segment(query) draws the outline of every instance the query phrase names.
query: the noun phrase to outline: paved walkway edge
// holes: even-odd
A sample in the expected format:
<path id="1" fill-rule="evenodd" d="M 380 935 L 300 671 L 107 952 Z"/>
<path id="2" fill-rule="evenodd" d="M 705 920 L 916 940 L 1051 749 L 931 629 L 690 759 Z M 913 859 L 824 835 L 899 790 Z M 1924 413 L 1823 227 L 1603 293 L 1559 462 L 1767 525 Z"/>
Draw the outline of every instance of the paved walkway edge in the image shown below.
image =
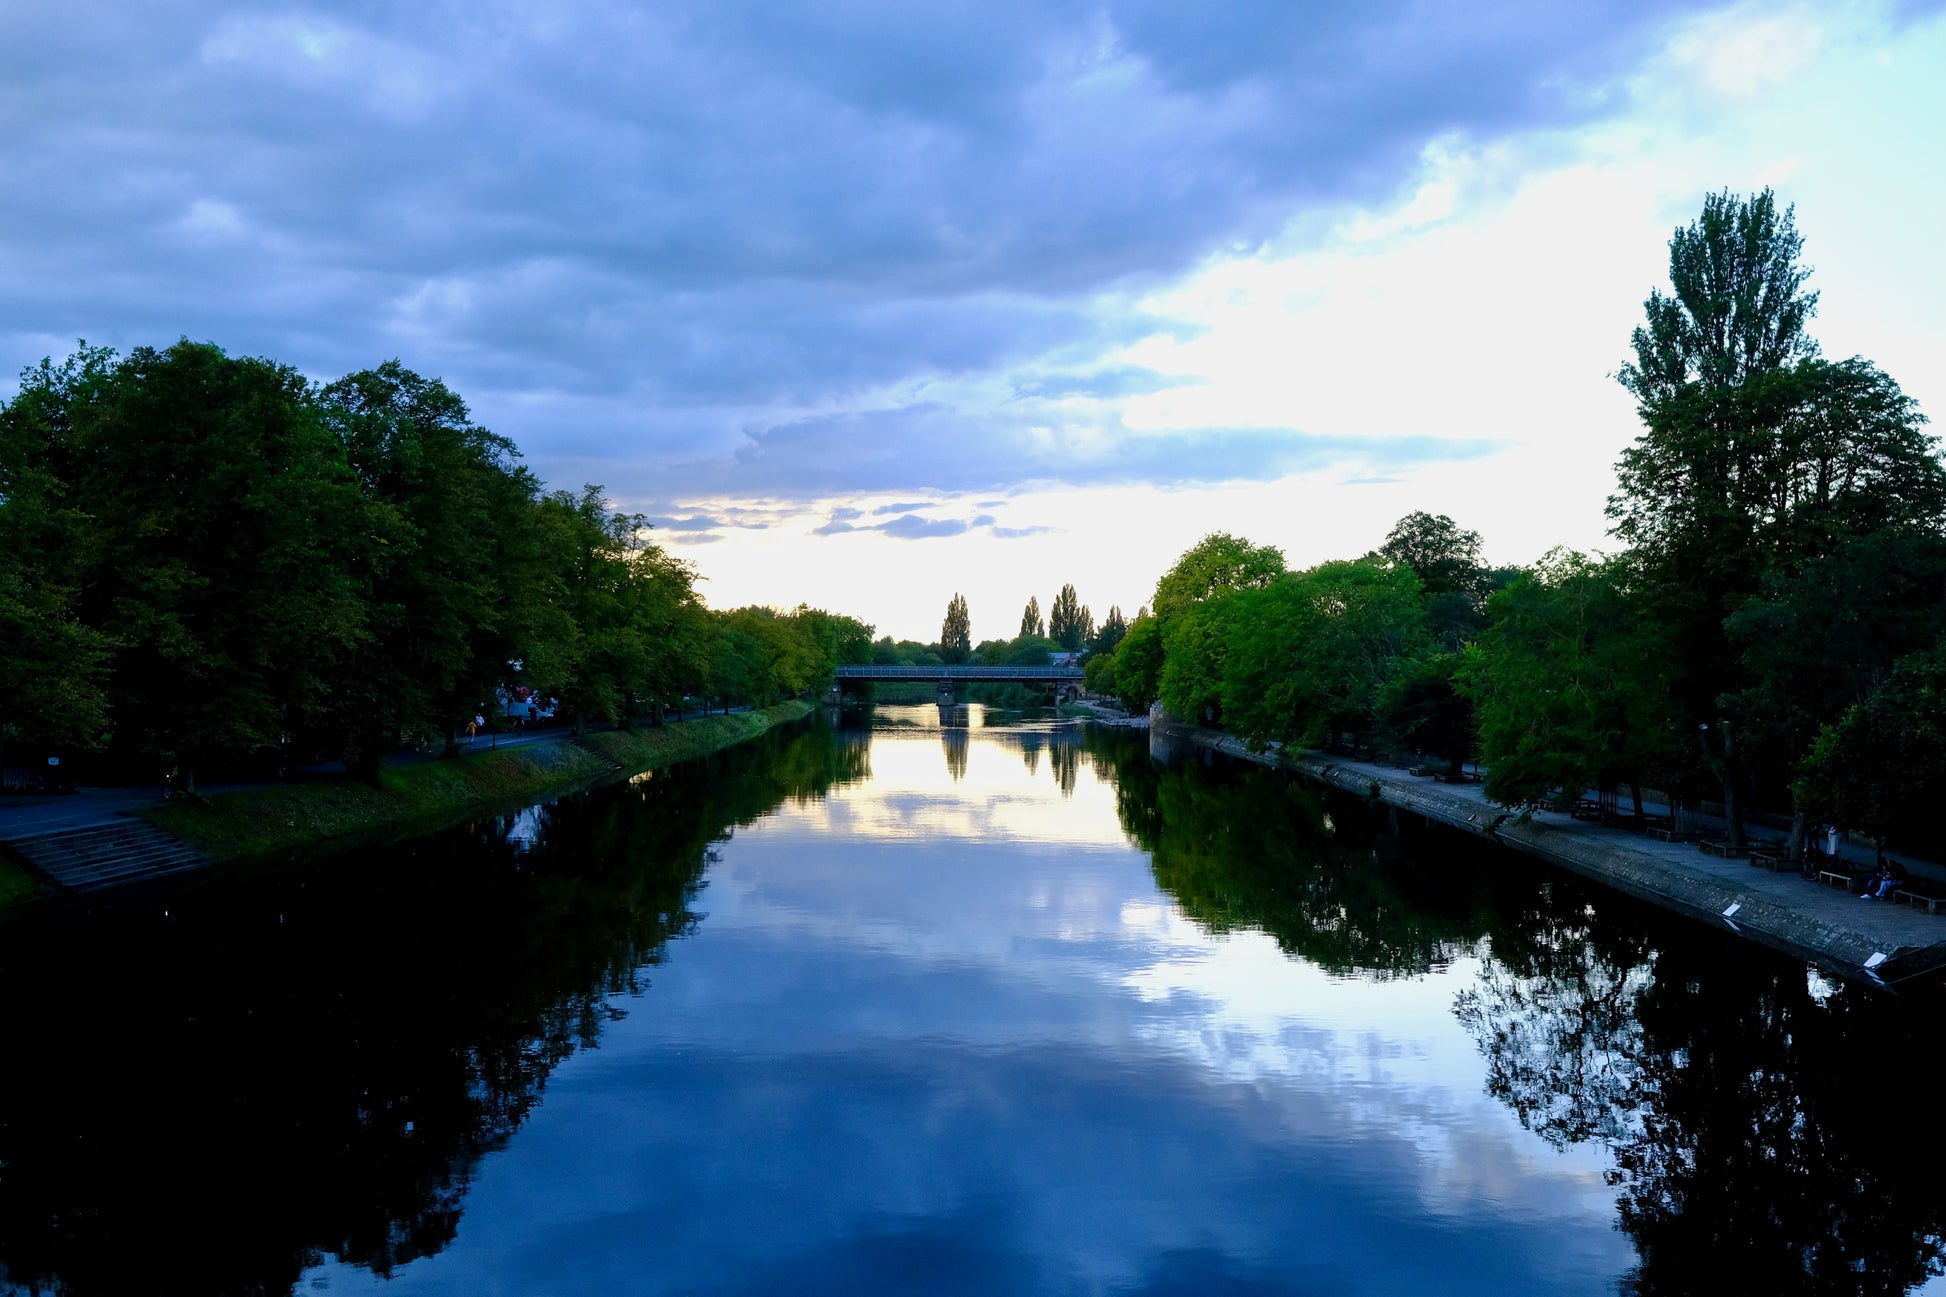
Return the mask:
<path id="1" fill-rule="evenodd" d="M 1354 795 L 1373 798 L 1440 824 L 1496 842 L 1731 933 L 1811 961 L 1839 975 L 1868 984 L 1893 985 L 1946 965 L 1946 925 L 1935 928 L 1916 912 L 1895 938 L 1886 932 L 1887 907 L 1874 907 L 1871 925 L 1846 921 L 1851 911 L 1830 902 L 1843 899 L 1791 875 L 1724 876 L 1658 849 L 1625 830 L 1583 824 L 1559 825 L 1535 817 L 1526 821 L 1472 793 L 1396 771 L 1318 753 L 1251 752 L 1238 738 L 1219 732 L 1172 724 L 1165 736 L 1294 773 Z"/>

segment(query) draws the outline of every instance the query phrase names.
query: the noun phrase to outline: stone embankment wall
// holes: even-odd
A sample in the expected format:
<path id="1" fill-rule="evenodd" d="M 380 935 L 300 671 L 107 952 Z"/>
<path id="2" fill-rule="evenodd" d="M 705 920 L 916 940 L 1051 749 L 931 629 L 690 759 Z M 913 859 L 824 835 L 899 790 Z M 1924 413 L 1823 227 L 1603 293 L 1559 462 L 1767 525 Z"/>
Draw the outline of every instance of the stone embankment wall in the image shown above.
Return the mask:
<path id="1" fill-rule="evenodd" d="M 1293 772 L 1347 793 L 1372 798 L 1446 826 L 1491 840 L 1735 934 L 1816 962 L 1844 976 L 1875 982 L 1910 978 L 1946 964 L 1946 920 L 1886 904 L 1861 906 L 1849 893 L 1815 886 L 1793 875 L 1754 870 L 1745 862 L 1707 859 L 1693 844 L 1652 842 L 1627 831 L 1544 814 L 1525 819 L 1486 801 L 1478 786 L 1440 784 L 1398 771 L 1317 753 L 1253 752 L 1232 735 L 1163 721 L 1151 731 L 1161 743 L 1183 742 Z"/>

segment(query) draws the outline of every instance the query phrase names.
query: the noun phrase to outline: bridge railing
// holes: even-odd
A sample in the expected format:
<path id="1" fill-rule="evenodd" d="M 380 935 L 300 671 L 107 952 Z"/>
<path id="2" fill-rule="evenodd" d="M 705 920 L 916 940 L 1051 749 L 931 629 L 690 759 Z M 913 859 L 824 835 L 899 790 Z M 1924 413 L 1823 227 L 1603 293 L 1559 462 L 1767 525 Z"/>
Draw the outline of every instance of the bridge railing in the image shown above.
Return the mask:
<path id="1" fill-rule="evenodd" d="M 848 664 L 837 668 L 837 679 L 890 681 L 895 680 L 957 680 L 970 681 L 993 680 L 1022 681 L 1028 680 L 1077 681 L 1084 677 L 1081 667 L 1055 666 L 1007 666 L 938 664 L 926 666 L 898 665 Z"/>

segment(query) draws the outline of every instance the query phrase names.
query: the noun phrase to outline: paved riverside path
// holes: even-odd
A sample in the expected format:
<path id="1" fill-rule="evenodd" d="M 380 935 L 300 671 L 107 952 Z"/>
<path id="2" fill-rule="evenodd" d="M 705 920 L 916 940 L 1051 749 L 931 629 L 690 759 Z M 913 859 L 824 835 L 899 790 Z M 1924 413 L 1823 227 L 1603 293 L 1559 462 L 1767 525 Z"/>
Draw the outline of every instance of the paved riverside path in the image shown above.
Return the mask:
<path id="1" fill-rule="evenodd" d="M 1796 872 L 1773 873 L 1741 860 L 1706 856 L 1695 843 L 1663 843 L 1624 828 L 1577 820 L 1559 812 L 1539 811 L 1524 820 L 1488 800 L 1478 784 L 1445 784 L 1391 767 L 1319 753 L 1256 755 L 1228 734 L 1170 726 L 1168 737 L 1289 769 L 1345 791 L 1378 799 L 1438 822 L 1491 839 L 1736 934 L 1812 960 L 1839 974 L 1864 980 L 1895 982 L 1946 966 L 1946 913 L 1934 915 L 1888 901 L 1870 900 L 1799 877 Z"/>
<path id="2" fill-rule="evenodd" d="M 160 779 L 154 785 L 101 787 L 84 786 L 65 794 L 9 793 L 0 797 L 0 844 L 66 892 L 93 892 L 182 873 L 208 864 L 192 850 L 139 818 L 140 810 L 163 802 Z M 562 722 L 461 741 L 461 757 L 573 740 L 572 724 Z M 199 782 L 197 792 L 207 797 L 280 786 L 276 780 L 237 782 Z M 294 768 L 290 784 L 345 777 L 341 762 Z M 387 756 L 382 765 L 393 768 L 444 759 L 443 752 L 404 748 Z M 10 785 L 25 779 L 27 771 L 6 771 Z M 705 713 L 691 710 L 682 719 L 692 720 Z"/>

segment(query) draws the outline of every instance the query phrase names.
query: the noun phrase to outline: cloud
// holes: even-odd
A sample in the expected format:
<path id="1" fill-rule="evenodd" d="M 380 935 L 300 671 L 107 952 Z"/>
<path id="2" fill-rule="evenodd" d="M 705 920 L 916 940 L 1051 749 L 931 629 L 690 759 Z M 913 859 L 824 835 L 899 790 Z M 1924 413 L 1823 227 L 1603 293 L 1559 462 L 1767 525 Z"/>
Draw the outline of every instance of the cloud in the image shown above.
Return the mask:
<path id="1" fill-rule="evenodd" d="M 1170 376 L 1141 366 L 1123 365 L 1086 373 L 1053 373 L 1016 381 L 1013 388 L 1017 394 L 1051 400 L 1069 397 L 1108 398 L 1151 394 L 1179 387 L 1202 385 L 1206 380 L 1194 375 Z"/>
<path id="2" fill-rule="evenodd" d="M 1024 538 L 1054 532 L 1055 528 L 1044 525 L 1037 525 L 1017 528 L 995 526 L 991 528 L 991 534 L 997 538 L 1006 539 Z"/>
<path id="3" fill-rule="evenodd" d="M 670 466 L 660 474 L 666 486 L 694 498 L 733 494 L 785 499 L 826 499 L 924 485 L 943 494 L 981 494 L 1035 483 L 1084 487 L 1148 483 L 1174 487 L 1238 481 L 1268 481 L 1296 472 L 1338 465 L 1364 470 L 1368 476 L 1407 466 L 1477 458 L 1502 447 L 1497 440 L 1421 436 L 1373 437 L 1332 436 L 1285 428 L 1203 428 L 1141 432 L 1112 424 L 1053 428 L 1024 426 L 1001 414 L 928 403 L 889 409 L 810 418 L 751 431 L 734 455 Z"/>
<path id="4" fill-rule="evenodd" d="M 59 5 L 30 0 L 0 9 L 0 79 L 14 108 L 0 154 L 10 198 L 0 216 L 0 352 L 29 364 L 56 338 L 85 337 L 123 347 L 189 335 L 330 377 L 393 357 L 450 383 L 551 475 L 592 469 L 612 483 L 652 462 L 726 454 L 752 426 L 764 449 L 740 460 L 752 491 L 783 489 L 762 471 L 801 420 L 861 418 L 942 384 L 1028 373 L 1012 395 L 1045 400 L 1135 397 L 1181 380 L 1099 359 L 1162 326 L 1138 307 L 1143 291 L 1216 255 L 1271 239 L 1299 213 L 1387 199 L 1414 174 L 1427 141 L 1551 128 L 1589 118 L 1678 6 L 1670 0 L 1561 6 L 1526 0 L 1447 13 L 1398 0 L 1344 8 L 1114 0 L 1099 7 L 1023 0 L 919 9 L 886 0 L 837 7 L 571 0 L 539 9 L 487 0 L 458 23 L 437 6 L 258 14 L 204 0 Z M 929 486 L 926 462 L 870 456 L 874 482 Z M 1222 463 L 1281 453 L 1234 435 L 1217 448 Z M 1014 480 L 963 467 L 951 475 L 1007 488 Z M 1162 447 L 1150 458 L 1165 482 L 1179 457 Z M 983 423 L 1013 449 L 1027 432 Z"/>
<path id="5" fill-rule="evenodd" d="M 903 502 L 884 505 L 873 510 L 874 515 L 881 516 L 891 514 L 896 514 L 916 512 L 934 507 L 931 502 Z"/>
<path id="6" fill-rule="evenodd" d="M 890 520 L 873 529 L 886 535 L 902 539 L 924 539 L 962 535 L 971 529 L 972 524 L 964 520 L 948 519 L 926 519 L 910 513 Z"/>

